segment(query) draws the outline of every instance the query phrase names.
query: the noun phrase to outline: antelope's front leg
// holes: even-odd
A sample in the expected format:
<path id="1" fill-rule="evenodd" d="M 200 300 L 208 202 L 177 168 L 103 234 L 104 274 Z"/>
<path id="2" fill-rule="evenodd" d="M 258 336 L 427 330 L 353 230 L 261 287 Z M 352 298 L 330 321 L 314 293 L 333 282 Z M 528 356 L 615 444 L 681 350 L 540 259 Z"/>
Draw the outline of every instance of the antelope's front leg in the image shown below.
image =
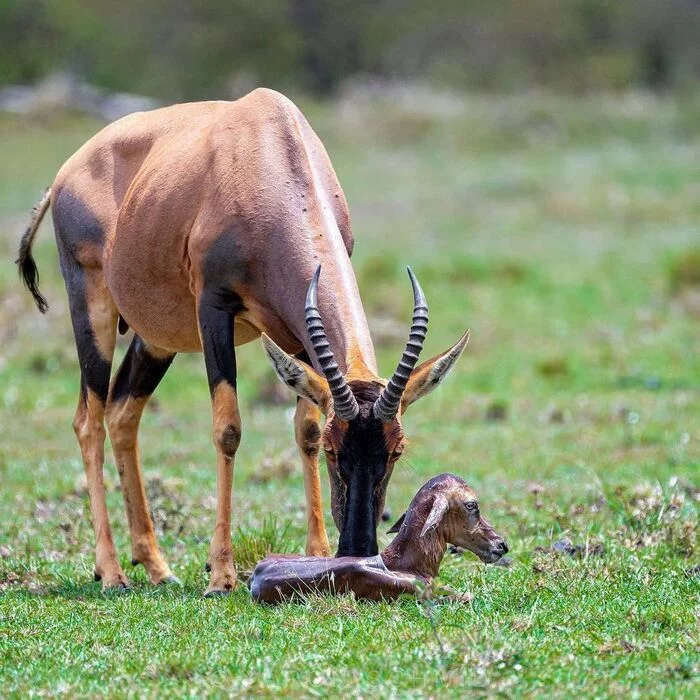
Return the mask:
<path id="1" fill-rule="evenodd" d="M 200 332 L 212 402 L 213 432 L 217 463 L 217 496 L 216 523 L 211 542 L 208 563 L 211 574 L 210 583 L 205 595 L 229 594 L 236 585 L 236 575 L 231 537 L 231 503 L 234 461 L 241 437 L 241 425 L 236 392 L 236 363 L 233 334 L 236 305 L 228 297 L 223 300 L 217 295 L 209 295 L 205 292 L 199 300 L 198 311 Z"/>
<path id="2" fill-rule="evenodd" d="M 320 419 L 321 413 L 318 407 L 310 401 L 298 398 L 294 421 L 295 429 L 295 436 L 303 466 L 307 516 L 307 533 L 306 554 L 310 556 L 330 556 L 330 549 L 324 521 L 321 497 L 321 487 L 319 471 L 319 458 L 321 439 Z"/>

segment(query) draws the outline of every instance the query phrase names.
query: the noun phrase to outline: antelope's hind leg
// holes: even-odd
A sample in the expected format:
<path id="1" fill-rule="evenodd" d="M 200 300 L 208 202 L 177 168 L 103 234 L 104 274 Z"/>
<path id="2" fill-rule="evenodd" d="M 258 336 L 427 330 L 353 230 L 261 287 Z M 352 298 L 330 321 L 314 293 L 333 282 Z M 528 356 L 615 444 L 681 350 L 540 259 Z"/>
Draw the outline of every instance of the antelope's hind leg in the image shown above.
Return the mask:
<path id="1" fill-rule="evenodd" d="M 105 431 L 104 415 L 115 343 L 118 313 L 105 284 L 101 268 L 97 266 L 83 266 L 71 249 L 60 236 L 61 232 L 57 225 L 57 237 L 61 266 L 66 285 L 81 374 L 80 394 L 73 425 L 80 447 L 86 475 L 92 521 L 96 539 L 95 579 L 102 581 L 103 588 L 128 588 L 129 582 L 122 569 L 115 550 L 106 504 L 103 472 Z"/>
<path id="2" fill-rule="evenodd" d="M 231 507 L 234 461 L 241 437 L 241 422 L 239 413 L 236 386 L 236 361 L 234 345 L 234 316 L 241 307 L 240 299 L 234 294 L 210 293 L 205 289 L 198 299 L 198 321 L 212 403 L 213 433 L 217 464 L 217 496 L 216 523 L 210 546 L 208 568 L 211 573 L 210 584 L 204 595 L 230 594 L 236 584 L 236 575 L 231 537 Z"/>
<path id="3" fill-rule="evenodd" d="M 106 416 L 110 438 L 120 478 L 132 543 L 132 564 L 142 564 L 148 572 L 151 582 L 155 584 L 177 581 L 162 556 L 158 546 L 144 486 L 140 464 L 138 441 L 138 430 L 144 408 L 174 359 L 174 354 L 147 345 L 139 336 L 135 335 L 111 386 L 107 403 Z"/>

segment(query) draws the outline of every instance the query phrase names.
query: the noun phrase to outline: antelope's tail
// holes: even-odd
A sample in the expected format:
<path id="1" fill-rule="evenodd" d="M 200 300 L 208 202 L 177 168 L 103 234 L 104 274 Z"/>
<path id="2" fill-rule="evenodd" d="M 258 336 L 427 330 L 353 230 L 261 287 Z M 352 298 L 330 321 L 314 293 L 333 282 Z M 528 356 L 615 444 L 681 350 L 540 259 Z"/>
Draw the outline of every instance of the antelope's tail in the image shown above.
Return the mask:
<path id="1" fill-rule="evenodd" d="M 35 261 L 32 255 L 32 248 L 35 236 L 42 220 L 50 204 L 51 198 L 51 189 L 47 188 L 41 199 L 35 206 L 32 211 L 30 223 L 22 237 L 20 244 L 18 258 L 16 262 L 19 268 L 19 273 L 24 283 L 31 293 L 40 312 L 45 313 L 48 308 L 48 303 L 38 288 L 39 274 Z"/>

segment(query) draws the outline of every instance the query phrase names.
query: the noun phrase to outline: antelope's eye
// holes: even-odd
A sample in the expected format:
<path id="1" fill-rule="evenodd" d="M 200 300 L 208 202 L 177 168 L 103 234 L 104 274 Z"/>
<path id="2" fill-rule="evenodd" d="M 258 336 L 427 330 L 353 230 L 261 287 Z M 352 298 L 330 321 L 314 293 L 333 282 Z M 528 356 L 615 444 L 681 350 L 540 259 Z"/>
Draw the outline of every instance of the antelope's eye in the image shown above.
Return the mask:
<path id="1" fill-rule="evenodd" d="M 478 506 L 476 501 L 469 501 L 465 502 L 465 508 L 469 511 L 473 511 L 477 510 Z"/>

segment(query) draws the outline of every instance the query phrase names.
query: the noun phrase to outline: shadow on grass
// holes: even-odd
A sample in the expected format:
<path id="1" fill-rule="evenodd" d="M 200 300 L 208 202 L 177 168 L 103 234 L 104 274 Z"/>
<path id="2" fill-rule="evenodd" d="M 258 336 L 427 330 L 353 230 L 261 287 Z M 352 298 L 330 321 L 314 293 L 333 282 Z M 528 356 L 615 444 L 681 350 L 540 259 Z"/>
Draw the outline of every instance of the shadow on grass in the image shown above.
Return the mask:
<path id="1" fill-rule="evenodd" d="M 22 586 L 11 587 L 0 593 L 0 597 L 11 597 L 28 599 L 45 598 L 61 598 L 69 600 L 114 600 L 125 599 L 133 596 L 155 598 L 201 599 L 204 591 L 201 585 L 197 584 L 182 585 L 178 584 L 163 584 L 158 586 L 136 583 L 126 589 L 119 589 L 103 590 L 99 582 L 65 582 L 59 585 L 45 586 L 37 586 L 33 589 Z"/>

